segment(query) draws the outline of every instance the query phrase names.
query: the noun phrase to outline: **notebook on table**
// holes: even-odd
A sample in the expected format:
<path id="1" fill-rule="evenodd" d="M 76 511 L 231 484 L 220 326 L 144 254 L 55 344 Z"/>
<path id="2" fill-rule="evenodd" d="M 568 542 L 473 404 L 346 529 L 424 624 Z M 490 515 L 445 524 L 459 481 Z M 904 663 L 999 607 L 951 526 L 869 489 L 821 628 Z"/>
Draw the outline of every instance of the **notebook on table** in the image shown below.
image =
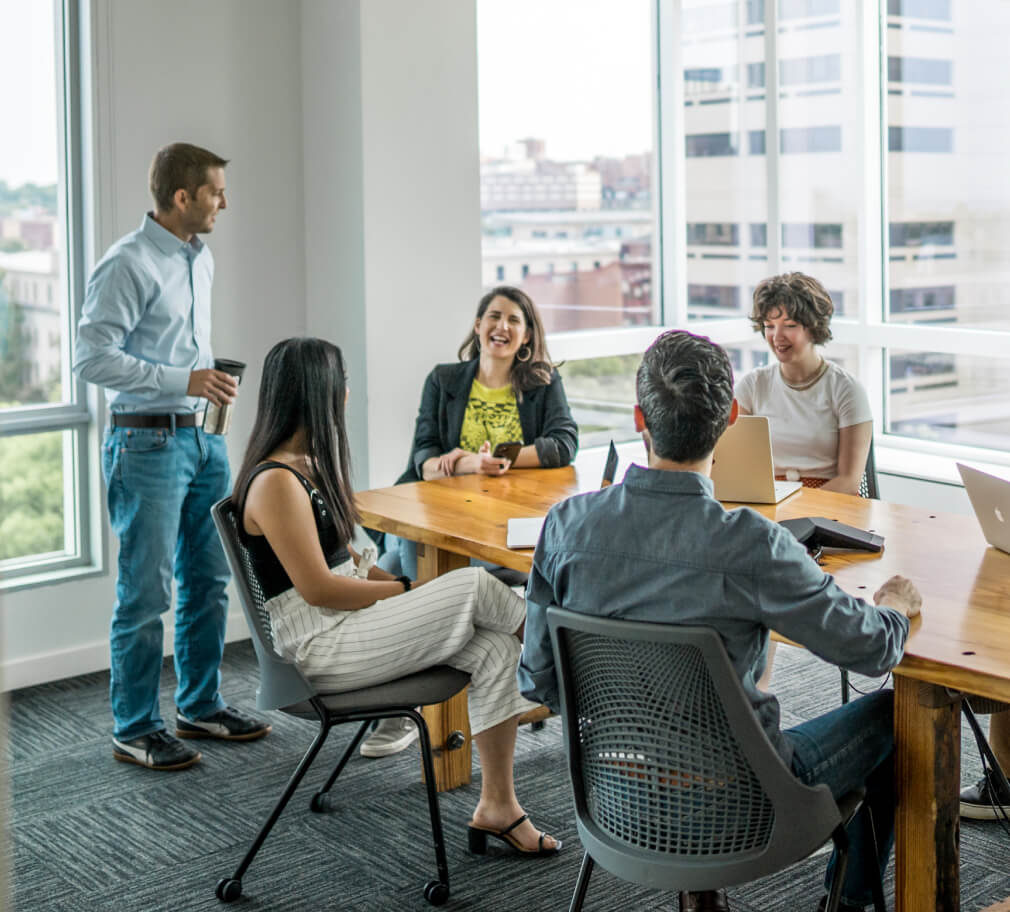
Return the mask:
<path id="1" fill-rule="evenodd" d="M 1010 553 L 1010 482 L 957 462 L 957 468 L 960 474 L 973 509 L 987 542 L 994 547 L 1004 552 Z"/>
<path id="2" fill-rule="evenodd" d="M 769 421 L 766 416 L 741 416 L 724 433 L 717 443 L 714 452 L 712 475 L 715 496 L 718 500 L 728 502 L 773 504 L 779 502 L 802 487 L 802 482 L 775 481 Z"/>
<path id="3" fill-rule="evenodd" d="M 519 549 L 535 547 L 546 517 L 525 517 L 509 518 L 507 525 L 507 547 L 511 549 Z M 615 444 L 611 440 L 601 482 L 601 489 L 613 483 L 618 465 L 618 456 Z"/>

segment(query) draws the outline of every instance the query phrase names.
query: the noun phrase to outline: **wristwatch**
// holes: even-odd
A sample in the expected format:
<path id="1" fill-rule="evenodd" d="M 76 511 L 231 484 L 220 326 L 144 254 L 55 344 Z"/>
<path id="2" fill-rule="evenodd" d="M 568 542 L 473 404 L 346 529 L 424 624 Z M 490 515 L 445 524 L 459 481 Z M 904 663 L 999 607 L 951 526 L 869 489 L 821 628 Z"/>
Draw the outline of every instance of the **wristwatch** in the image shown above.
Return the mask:
<path id="1" fill-rule="evenodd" d="M 396 577 L 396 581 L 400 582 L 404 587 L 404 593 L 409 592 L 411 589 L 412 582 L 409 577 L 405 575 L 400 576 Z"/>

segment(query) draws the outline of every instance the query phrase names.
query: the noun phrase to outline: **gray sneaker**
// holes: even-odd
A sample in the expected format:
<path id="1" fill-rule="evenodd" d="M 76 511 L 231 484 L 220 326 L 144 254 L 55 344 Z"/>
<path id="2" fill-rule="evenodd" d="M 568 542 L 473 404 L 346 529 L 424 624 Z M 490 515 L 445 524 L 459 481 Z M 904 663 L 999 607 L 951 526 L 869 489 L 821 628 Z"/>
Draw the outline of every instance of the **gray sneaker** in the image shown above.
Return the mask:
<path id="1" fill-rule="evenodd" d="M 177 710 L 176 725 L 176 736 L 180 738 L 211 738 L 235 741 L 251 741 L 267 735 L 272 729 L 271 725 L 259 719 L 243 713 L 227 705 L 225 708 L 201 719 L 190 719 Z"/>
<path id="2" fill-rule="evenodd" d="M 362 756 L 370 758 L 377 758 L 391 755 L 404 750 L 418 738 L 418 729 L 412 720 L 406 717 L 397 717 L 380 720 L 376 728 L 362 742 L 359 749 Z"/>
<path id="3" fill-rule="evenodd" d="M 123 741 L 113 738 L 113 756 L 117 760 L 138 765 L 156 770 L 170 771 L 184 769 L 198 762 L 202 754 L 162 730 L 127 741 Z"/>

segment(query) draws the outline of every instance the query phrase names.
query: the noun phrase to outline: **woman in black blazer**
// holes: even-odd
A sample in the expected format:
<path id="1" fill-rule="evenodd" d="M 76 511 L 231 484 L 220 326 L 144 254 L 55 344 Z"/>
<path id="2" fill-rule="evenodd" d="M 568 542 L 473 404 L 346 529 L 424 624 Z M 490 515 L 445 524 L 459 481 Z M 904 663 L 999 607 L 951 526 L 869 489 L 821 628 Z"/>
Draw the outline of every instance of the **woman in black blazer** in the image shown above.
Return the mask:
<path id="1" fill-rule="evenodd" d="M 542 322 L 532 299 L 518 288 L 499 285 L 481 298 L 473 327 L 459 350 L 460 362 L 437 365 L 427 377 L 422 394 L 408 467 L 396 483 L 474 473 L 502 475 L 510 468 L 560 467 L 570 464 L 577 450 L 577 427 L 569 409 L 562 382 L 548 355 Z M 386 536 L 387 551 L 379 565 L 394 567 L 399 558 L 399 571 L 416 577 L 416 551 L 413 544 Z M 515 440 L 524 444 L 513 462 L 492 456 L 497 443 Z"/>
<path id="2" fill-rule="evenodd" d="M 436 365 L 425 381 L 408 466 L 397 484 L 469 473 L 502 475 L 510 468 L 560 467 L 570 464 L 577 449 L 577 428 L 569 409 L 562 382 L 548 355 L 542 321 L 531 299 L 522 290 L 509 286 L 497 286 L 481 298 L 473 327 L 460 348 L 458 363 Z M 399 720 L 383 720 L 359 749 L 364 756 L 384 756 L 405 749 L 416 736 L 416 728 Z M 384 538 L 385 549 L 377 566 L 396 576 L 418 577 L 416 543 L 388 534 Z M 475 560 L 508 585 L 525 583 L 524 575 Z M 493 455 L 496 445 L 503 442 L 519 442 L 523 445 L 513 461 Z"/>

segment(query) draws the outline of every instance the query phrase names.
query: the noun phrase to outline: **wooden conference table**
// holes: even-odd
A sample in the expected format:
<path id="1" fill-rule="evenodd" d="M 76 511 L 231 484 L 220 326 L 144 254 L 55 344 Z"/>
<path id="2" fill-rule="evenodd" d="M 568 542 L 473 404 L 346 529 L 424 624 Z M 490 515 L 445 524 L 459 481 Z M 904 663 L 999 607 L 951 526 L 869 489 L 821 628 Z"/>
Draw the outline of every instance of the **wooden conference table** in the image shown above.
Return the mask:
<path id="1" fill-rule="evenodd" d="M 896 828 L 896 912 L 956 912 L 959 908 L 959 835 L 960 691 L 1010 701 L 1010 556 L 986 546 L 974 517 L 937 514 L 920 509 L 806 488 L 777 505 L 754 507 L 773 520 L 820 515 L 884 535 L 884 553 L 834 552 L 827 555 L 823 565 L 849 593 L 870 599 L 880 583 L 897 572 L 909 577 L 924 594 L 922 617 L 913 621 L 904 659 L 895 671 L 898 808 Z M 356 497 L 363 524 L 418 542 L 419 578 L 428 579 L 466 564 L 472 556 L 525 572 L 530 569 L 533 550 L 510 550 L 505 545 L 508 518 L 544 514 L 559 499 L 598 487 L 600 474 L 568 468 L 547 470 L 513 470 L 501 477 L 469 475 L 360 492 Z M 425 709 L 435 746 L 445 746 L 449 732 L 463 731 L 467 740 L 462 750 L 441 750 L 436 760 L 440 790 L 469 782 L 471 761 L 465 697 L 461 695 L 448 703 Z"/>

